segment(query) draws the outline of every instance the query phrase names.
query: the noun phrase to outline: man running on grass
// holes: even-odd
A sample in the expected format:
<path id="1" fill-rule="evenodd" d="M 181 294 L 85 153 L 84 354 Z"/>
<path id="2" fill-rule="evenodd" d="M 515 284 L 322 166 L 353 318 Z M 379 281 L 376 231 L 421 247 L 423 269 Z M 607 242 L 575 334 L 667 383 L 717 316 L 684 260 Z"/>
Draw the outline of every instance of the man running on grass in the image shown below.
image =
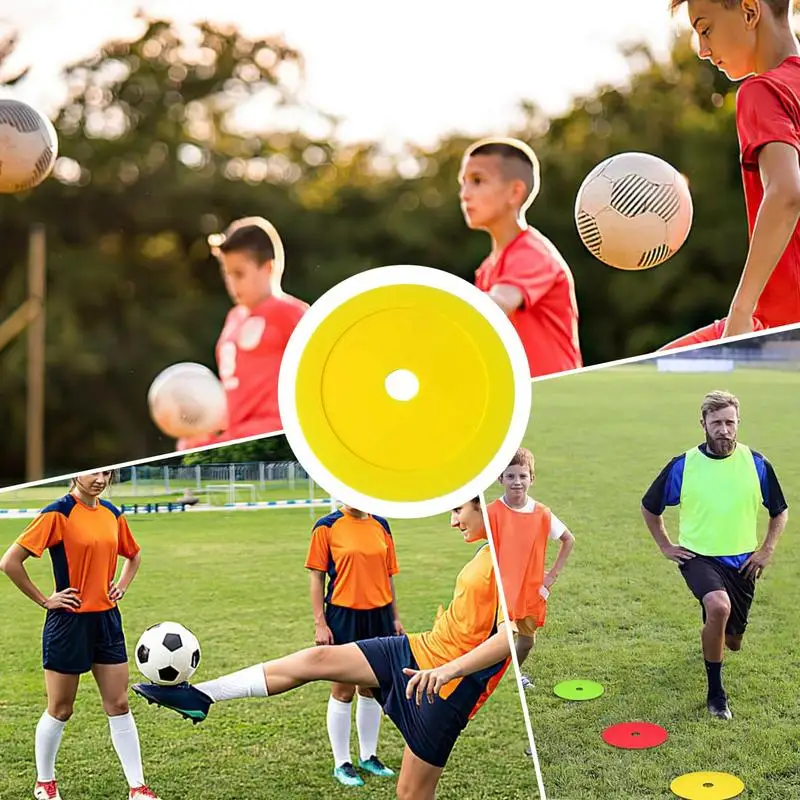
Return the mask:
<path id="1" fill-rule="evenodd" d="M 705 396 L 701 408 L 701 423 L 706 442 L 672 459 L 649 488 L 642 501 L 642 512 L 647 527 L 666 558 L 676 562 L 689 588 L 701 604 L 703 616 L 702 643 L 708 682 L 707 708 L 714 717 L 727 720 L 732 717 L 721 675 L 724 647 L 736 652 L 741 648 L 757 580 L 769 562 L 788 519 L 788 507 L 773 468 L 764 456 L 737 441 L 740 401 L 728 392 L 714 391 Z M 680 506 L 679 543 L 674 545 L 667 532 L 662 515 L 666 506 Z M 760 504 L 767 508 L 770 518 L 765 541 L 758 546 L 758 514 Z"/>

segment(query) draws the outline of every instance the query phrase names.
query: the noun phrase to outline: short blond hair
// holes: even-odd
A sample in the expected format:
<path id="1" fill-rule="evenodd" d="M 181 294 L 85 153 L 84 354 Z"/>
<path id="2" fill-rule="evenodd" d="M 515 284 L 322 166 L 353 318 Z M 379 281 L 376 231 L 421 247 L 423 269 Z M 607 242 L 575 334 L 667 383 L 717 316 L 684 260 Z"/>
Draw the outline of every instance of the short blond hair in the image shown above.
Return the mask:
<path id="1" fill-rule="evenodd" d="M 705 395 L 701 405 L 701 416 L 704 421 L 708 414 L 722 410 L 729 407 L 735 408 L 738 418 L 740 411 L 740 404 L 738 398 L 734 395 L 726 391 L 719 390 L 715 390 Z"/>

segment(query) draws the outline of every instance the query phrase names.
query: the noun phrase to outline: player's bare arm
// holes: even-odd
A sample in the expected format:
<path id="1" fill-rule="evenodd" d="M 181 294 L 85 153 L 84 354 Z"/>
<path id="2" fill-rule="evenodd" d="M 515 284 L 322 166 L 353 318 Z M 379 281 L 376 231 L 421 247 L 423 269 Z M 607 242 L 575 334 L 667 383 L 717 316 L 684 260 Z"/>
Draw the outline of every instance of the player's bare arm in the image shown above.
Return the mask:
<path id="1" fill-rule="evenodd" d="M 406 688 L 406 698 L 415 697 L 417 705 L 421 703 L 423 696 L 427 695 L 430 702 L 448 682 L 456 678 L 467 676 L 485 669 L 510 657 L 510 648 L 504 624 L 500 624 L 495 634 L 471 651 L 445 664 L 433 669 L 423 670 L 403 669 L 404 674 L 411 676 Z"/>
<path id="2" fill-rule="evenodd" d="M 763 543 L 759 549 L 753 553 L 743 565 L 740 570 L 746 577 L 755 579 L 760 577 L 764 570 L 771 560 L 775 549 L 788 521 L 788 509 L 786 509 L 775 517 L 770 519 L 767 534 Z"/>
<path id="3" fill-rule="evenodd" d="M 326 621 L 324 609 L 324 595 L 325 573 L 321 571 L 312 569 L 310 571 L 310 595 L 315 627 L 315 645 L 330 645 L 334 644 L 333 635 Z"/>
<path id="4" fill-rule="evenodd" d="M 771 142 L 764 146 L 759 155 L 759 167 L 764 190 L 764 195 L 753 230 L 749 251 L 741 278 L 732 302 L 723 337 L 738 335 L 751 332 L 753 315 L 761 293 L 787 247 L 800 217 L 800 163 L 797 150 L 789 144 L 782 142 Z"/>
<path id="5" fill-rule="evenodd" d="M 665 557 L 679 564 L 683 563 L 695 557 L 694 554 L 678 545 L 673 544 L 667 532 L 663 517 L 663 515 L 655 515 L 642 505 L 641 510 L 646 525 L 657 545 Z"/>
<path id="6" fill-rule="evenodd" d="M 392 605 L 394 620 L 395 631 L 396 635 L 403 635 L 405 631 L 401 622 L 398 609 L 395 584 L 393 576 L 390 576 L 390 583 L 392 598 Z"/>
<path id="7" fill-rule="evenodd" d="M 0 560 L 0 571 L 6 574 L 19 590 L 40 606 L 48 610 L 63 609 L 76 609 L 80 607 L 80 601 L 77 595 L 77 589 L 70 587 L 61 591 L 56 591 L 49 597 L 39 590 L 30 578 L 24 566 L 24 561 L 31 556 L 30 552 L 17 543 L 13 543 Z"/>
<path id="8" fill-rule="evenodd" d="M 489 293 L 489 297 L 503 310 L 506 315 L 510 315 L 522 305 L 524 299 L 522 293 L 517 287 L 505 284 L 497 284 L 490 289 Z"/>
<path id="9" fill-rule="evenodd" d="M 141 564 L 141 553 L 138 553 L 129 559 L 125 559 L 124 564 L 119 579 L 116 583 L 112 581 L 109 588 L 109 598 L 114 602 L 120 600 L 126 593 L 137 573 Z"/>
<path id="10" fill-rule="evenodd" d="M 565 530 L 560 539 L 560 546 L 558 554 L 554 563 L 550 570 L 545 574 L 544 585 L 548 590 L 556 581 L 559 575 L 563 569 L 574 547 L 575 537 L 569 530 Z"/>

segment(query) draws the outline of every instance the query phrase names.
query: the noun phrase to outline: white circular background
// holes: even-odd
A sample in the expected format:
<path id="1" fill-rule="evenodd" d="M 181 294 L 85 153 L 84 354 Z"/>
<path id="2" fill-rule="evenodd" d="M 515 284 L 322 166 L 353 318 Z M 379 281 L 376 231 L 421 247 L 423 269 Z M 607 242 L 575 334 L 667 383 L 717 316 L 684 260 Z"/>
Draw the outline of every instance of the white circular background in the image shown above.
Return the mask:
<path id="1" fill-rule="evenodd" d="M 437 515 L 462 505 L 486 490 L 504 470 L 520 445 L 529 421 L 532 398 L 532 385 L 527 357 L 518 335 L 503 311 L 487 295 L 463 279 L 441 270 L 413 265 L 395 265 L 367 270 L 342 281 L 320 297 L 302 316 L 287 345 L 280 368 L 278 390 L 279 405 L 284 434 L 297 459 L 316 483 L 340 502 L 368 513 L 402 519 L 412 519 Z M 297 370 L 306 345 L 323 321 L 344 302 L 372 290 L 394 285 L 420 285 L 445 291 L 462 299 L 490 323 L 504 344 L 512 367 L 515 393 L 511 420 L 507 434 L 493 459 L 476 477 L 450 493 L 417 501 L 397 502 L 364 494 L 338 480 L 313 452 L 300 425 L 295 402 Z M 459 388 L 454 388 L 453 399 L 457 403 Z"/>

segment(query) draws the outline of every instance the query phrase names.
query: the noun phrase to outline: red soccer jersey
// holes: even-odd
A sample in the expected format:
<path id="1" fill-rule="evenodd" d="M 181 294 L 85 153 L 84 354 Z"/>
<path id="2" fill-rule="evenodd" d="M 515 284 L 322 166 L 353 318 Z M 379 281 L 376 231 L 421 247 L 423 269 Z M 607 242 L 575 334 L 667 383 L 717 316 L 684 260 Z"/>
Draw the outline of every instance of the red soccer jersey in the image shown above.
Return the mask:
<path id="1" fill-rule="evenodd" d="M 228 408 L 228 425 L 223 438 L 228 440 L 281 430 L 278 402 L 278 379 L 281 362 L 286 345 L 299 320 L 308 307 L 306 303 L 289 295 L 269 296 L 252 310 L 240 305 L 231 308 L 217 344 L 216 352 L 219 376 L 226 392 Z"/>
<path id="2" fill-rule="evenodd" d="M 523 344 L 529 362 L 531 378 L 583 367 L 578 334 L 578 311 L 573 277 L 570 269 L 551 242 L 535 229 L 529 227 L 508 244 L 495 260 L 491 255 L 485 259 L 476 273 L 476 287 L 488 293 L 495 284 L 513 285 L 523 294 L 523 303 L 509 317 Z"/>
<path id="3" fill-rule="evenodd" d="M 736 117 L 741 157 L 741 165 L 749 231 L 751 236 L 764 194 L 758 163 L 759 152 L 763 146 L 771 142 L 785 142 L 800 151 L 800 57 L 791 56 L 771 71 L 746 79 L 737 93 Z M 755 317 L 768 327 L 775 327 L 800 321 L 800 226 L 798 226 L 762 293 L 756 306 Z"/>

